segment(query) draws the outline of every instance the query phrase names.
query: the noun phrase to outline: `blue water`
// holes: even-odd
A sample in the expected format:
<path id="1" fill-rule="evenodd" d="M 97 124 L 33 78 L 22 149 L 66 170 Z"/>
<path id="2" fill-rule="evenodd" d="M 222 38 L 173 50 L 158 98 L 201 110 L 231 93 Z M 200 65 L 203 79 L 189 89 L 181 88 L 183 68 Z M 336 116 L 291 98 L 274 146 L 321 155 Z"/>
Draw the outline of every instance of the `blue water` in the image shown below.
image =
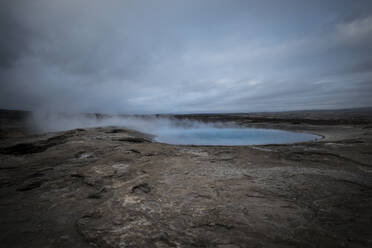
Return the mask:
<path id="1" fill-rule="evenodd" d="M 269 129 L 245 128 L 221 128 L 209 127 L 207 128 L 181 128 L 161 129 L 156 131 L 155 136 L 156 134 L 155 140 L 162 143 L 185 145 L 226 145 L 230 146 L 245 145 L 280 144 L 302 142 L 315 140 L 320 138 L 320 136 L 306 133 L 302 133 L 279 130 Z"/>

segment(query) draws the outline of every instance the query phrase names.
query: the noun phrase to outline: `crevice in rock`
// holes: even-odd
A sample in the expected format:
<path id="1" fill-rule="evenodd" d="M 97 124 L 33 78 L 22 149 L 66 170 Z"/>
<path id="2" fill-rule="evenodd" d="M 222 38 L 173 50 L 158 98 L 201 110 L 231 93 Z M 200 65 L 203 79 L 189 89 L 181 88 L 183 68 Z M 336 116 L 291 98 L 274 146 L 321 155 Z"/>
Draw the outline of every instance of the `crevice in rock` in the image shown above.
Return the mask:
<path id="1" fill-rule="evenodd" d="M 137 185 L 133 187 L 132 188 L 131 193 L 138 193 L 143 192 L 141 193 L 146 193 L 146 194 L 151 192 L 151 188 L 149 184 L 145 183 L 144 183 Z"/>

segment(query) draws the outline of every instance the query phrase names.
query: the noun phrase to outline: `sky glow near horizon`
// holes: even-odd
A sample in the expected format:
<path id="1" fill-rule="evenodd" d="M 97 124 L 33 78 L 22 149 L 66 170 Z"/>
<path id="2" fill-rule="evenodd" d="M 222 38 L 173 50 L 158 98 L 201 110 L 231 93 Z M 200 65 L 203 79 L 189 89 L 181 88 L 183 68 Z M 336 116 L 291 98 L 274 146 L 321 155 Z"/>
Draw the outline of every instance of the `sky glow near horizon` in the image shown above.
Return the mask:
<path id="1" fill-rule="evenodd" d="M 154 1 L 42 0 L 0 1 L 0 108 L 53 111 L 120 113 L 178 113 L 271 111 L 362 107 L 372 105 L 372 0 L 336 0 L 324 1 L 286 0 L 282 1 L 214 0 L 199 1 L 193 0 L 177 1 L 164 0 Z"/>

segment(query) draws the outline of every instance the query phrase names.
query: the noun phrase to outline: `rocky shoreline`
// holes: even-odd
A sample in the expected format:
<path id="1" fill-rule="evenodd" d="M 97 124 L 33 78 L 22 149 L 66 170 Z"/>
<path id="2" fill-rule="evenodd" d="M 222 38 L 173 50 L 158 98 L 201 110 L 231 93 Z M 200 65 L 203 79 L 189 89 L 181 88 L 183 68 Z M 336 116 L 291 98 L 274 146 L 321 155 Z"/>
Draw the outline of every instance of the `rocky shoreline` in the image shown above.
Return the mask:
<path id="1" fill-rule="evenodd" d="M 177 146 L 152 142 L 150 136 L 121 127 L 107 127 L 80 129 L 62 132 L 40 134 L 4 135 L 0 140 L 0 241 L 3 247 L 206 247 L 232 248 L 253 247 L 372 247 L 372 241 L 372 151 L 372 121 L 364 118 L 362 122 L 340 122 L 336 124 L 305 122 L 300 117 L 282 118 L 287 121 L 262 121 L 252 123 L 248 117 L 235 119 L 230 116 L 221 121 L 232 121 L 244 126 L 264 127 L 307 132 L 322 135 L 324 139 L 314 142 L 279 145 L 242 146 Z"/>

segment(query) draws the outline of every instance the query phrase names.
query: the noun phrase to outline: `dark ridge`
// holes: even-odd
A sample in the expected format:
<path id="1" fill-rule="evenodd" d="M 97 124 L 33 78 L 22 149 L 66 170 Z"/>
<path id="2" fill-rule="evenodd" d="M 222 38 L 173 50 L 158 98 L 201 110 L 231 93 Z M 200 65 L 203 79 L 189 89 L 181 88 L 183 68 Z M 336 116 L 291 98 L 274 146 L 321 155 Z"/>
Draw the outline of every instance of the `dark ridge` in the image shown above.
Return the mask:
<path id="1" fill-rule="evenodd" d="M 1 119 L 8 120 L 23 120 L 27 118 L 31 113 L 30 111 L 12 110 L 10 110 L 0 109 L 0 121 Z"/>
<path id="2" fill-rule="evenodd" d="M 128 130 L 117 128 L 119 129 L 113 129 L 109 131 L 108 131 L 104 133 L 126 133 L 127 131 Z"/>
<path id="3" fill-rule="evenodd" d="M 51 147 L 65 143 L 66 141 L 71 135 L 67 134 L 63 134 L 65 135 L 61 135 L 50 138 L 46 140 L 39 141 L 32 143 L 22 143 L 0 149 L 0 153 L 2 154 L 13 155 L 19 155 L 35 153 L 39 153 L 44 151 Z"/>

